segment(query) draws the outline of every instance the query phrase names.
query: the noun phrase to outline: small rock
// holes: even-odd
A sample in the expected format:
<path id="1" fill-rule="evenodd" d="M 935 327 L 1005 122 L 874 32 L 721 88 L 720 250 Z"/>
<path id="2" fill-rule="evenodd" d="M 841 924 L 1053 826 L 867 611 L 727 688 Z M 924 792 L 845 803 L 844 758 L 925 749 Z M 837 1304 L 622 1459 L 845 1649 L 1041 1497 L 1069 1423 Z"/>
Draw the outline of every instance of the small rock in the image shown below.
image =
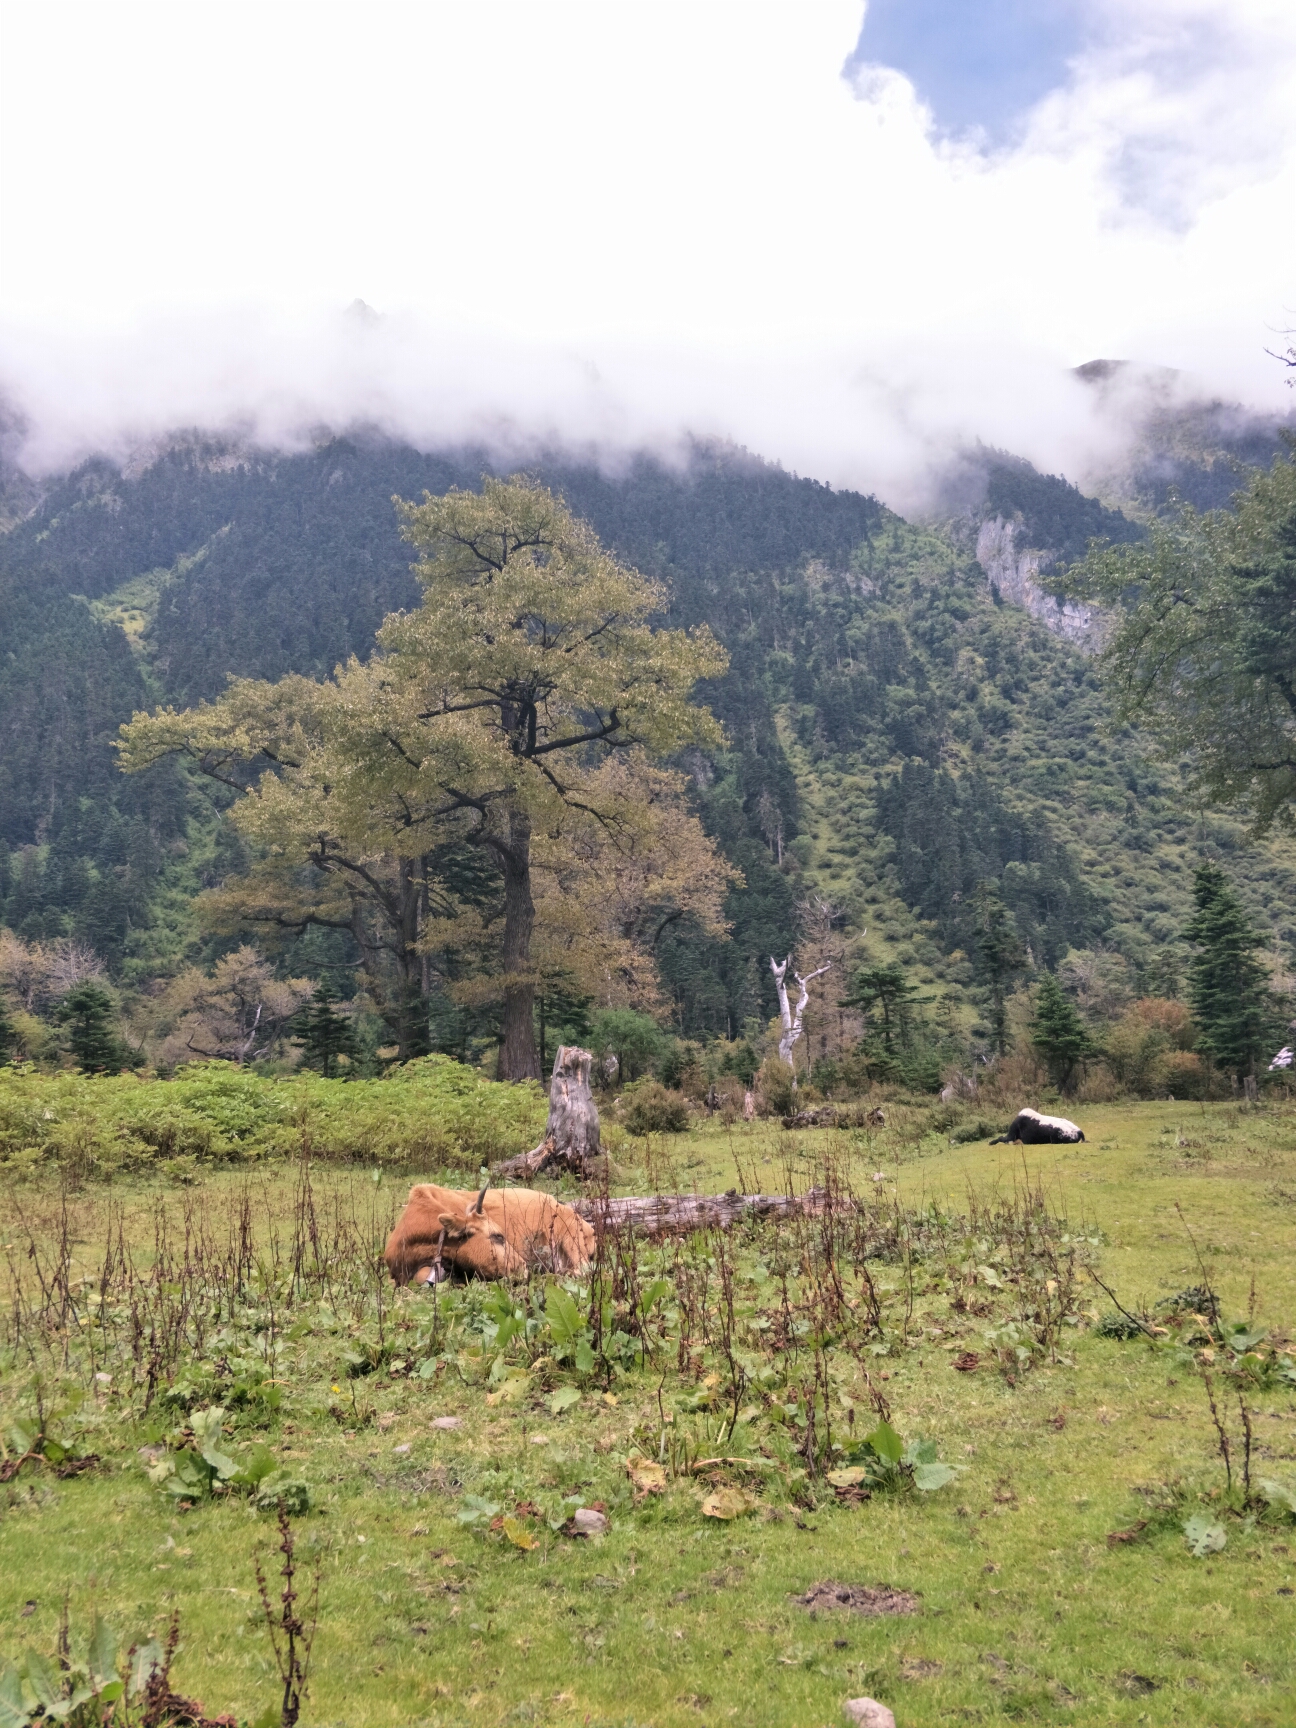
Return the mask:
<path id="1" fill-rule="evenodd" d="M 550 1444 L 549 1436 L 541 1434 L 534 1434 L 530 1436 L 530 1444 L 537 1446 L 542 1446 Z"/>
<path id="2" fill-rule="evenodd" d="M 436 1429 L 447 1430 L 458 1429 L 462 1424 L 462 1418 L 450 1416 L 442 1416 L 433 1419 L 431 1426 Z"/>
<path id="3" fill-rule="evenodd" d="M 843 1708 L 846 1715 L 861 1728 L 896 1728 L 895 1718 L 891 1710 L 875 1700 L 865 1697 L 845 1701 Z"/>
<path id="4" fill-rule="evenodd" d="M 411 1450 L 411 1443 L 397 1444 L 392 1451 L 397 1454 L 408 1454 Z"/>
<path id="5" fill-rule="evenodd" d="M 609 1527 L 609 1521 L 605 1514 L 590 1508 L 579 1508 L 573 1515 L 572 1523 L 576 1534 L 584 1536 L 603 1535 Z"/>

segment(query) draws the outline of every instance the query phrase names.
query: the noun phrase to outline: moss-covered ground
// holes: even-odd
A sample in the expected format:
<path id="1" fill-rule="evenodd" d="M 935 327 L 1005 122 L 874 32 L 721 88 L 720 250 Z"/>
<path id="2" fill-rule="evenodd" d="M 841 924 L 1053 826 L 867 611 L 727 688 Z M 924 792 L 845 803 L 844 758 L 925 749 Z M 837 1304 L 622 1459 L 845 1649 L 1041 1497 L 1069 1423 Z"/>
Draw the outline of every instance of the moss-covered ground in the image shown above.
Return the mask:
<path id="1" fill-rule="evenodd" d="M 729 1240 L 644 1251 L 640 1286 L 666 1279 L 650 1307 L 648 1362 L 619 1344 L 583 1373 L 540 1286 L 518 1308 L 532 1320 L 501 1350 L 511 1309 L 480 1288 L 431 1297 L 384 1294 L 363 1266 L 403 1197 L 404 1179 L 314 1170 L 315 1244 L 337 1261 L 336 1289 L 291 1270 L 303 1185 L 297 1164 L 81 1189 L 67 1198 L 31 1179 L 7 1191 L 0 1226 L 14 1278 L 35 1302 L 29 1228 L 53 1268 L 64 1223 L 77 1310 L 57 1324 L 11 1308 L 0 1391 L 5 1426 L 33 1409 L 35 1375 L 54 1408 L 79 1384 L 85 1402 L 47 1427 L 102 1461 L 70 1479 L 32 1462 L 0 1491 L 0 1653 L 52 1648 L 65 1592 L 74 1628 L 98 1608 L 129 1640 L 182 1616 L 174 1682 L 215 1709 L 255 1719 L 277 1695 L 252 1558 L 272 1559 L 273 1519 L 237 1490 L 186 1501 L 160 1480 L 203 1408 L 224 1408 L 219 1446 L 236 1462 L 265 1442 L 283 1476 L 308 1487 L 312 1509 L 293 1520 L 300 1557 L 319 1568 L 319 1622 L 305 1723 L 765 1724 L 804 1728 L 841 1721 L 842 1700 L 865 1693 L 889 1703 L 901 1728 L 963 1721 L 1279 1725 L 1296 1722 L 1296 1521 L 1279 1506 L 1230 1500 L 1205 1392 L 1204 1349 L 1240 1479 L 1244 1441 L 1226 1353 L 1163 1299 L 1209 1284 L 1229 1319 L 1268 1333 L 1245 1400 L 1254 1432 L 1252 1477 L 1296 1485 L 1296 1381 L 1271 1354 L 1296 1325 L 1296 1115 L 1289 1110 L 1143 1103 L 1085 1110 L 1086 1145 L 1037 1149 L 951 1145 L 925 1112 L 894 1109 L 883 1132 L 789 1135 L 767 1124 L 707 1130 L 620 1152 L 624 1192 L 672 1178 L 699 1191 L 810 1182 L 828 1154 L 873 1212 L 878 1249 L 862 1267 L 841 1247 L 842 1309 L 824 1321 L 825 1269 L 810 1228 L 751 1226 Z M 91 1300 L 111 1214 L 147 1271 L 160 1210 L 167 1212 L 173 1289 L 184 1289 L 185 1221 L 208 1279 L 245 1218 L 260 1266 L 217 1317 L 217 1287 L 199 1351 L 174 1351 L 144 1413 L 146 1351 L 129 1349 L 127 1311 L 97 1327 Z M 940 1489 L 835 1487 L 824 1478 L 875 1423 L 880 1400 L 902 1438 L 930 1438 L 958 1478 Z M 794 1597 L 824 1579 L 912 1591 L 920 1609 L 904 1617 L 806 1611 Z M 1075 1279 L 1042 1346 L 1004 1324 L 1051 1301 L 1043 1258 L 1069 1255 Z M 1028 1191 L 1042 1192 L 1057 1223 L 1041 1248 L 1012 1248 Z M 1097 1322 L 1115 1311 L 1084 1262 L 1156 1336 L 1104 1336 Z M 803 1414 L 814 1396 L 816 1331 L 823 1341 L 818 1463 L 808 1473 Z M 731 1271 L 740 1421 L 725 1415 L 734 1372 L 723 1344 L 726 1266 Z M 1194 1558 L 1181 1526 L 1196 1514 L 1225 1533 L 1224 1548 Z M 604 1511 L 606 1535 L 567 1534 L 576 1506 Z M 725 1488 L 731 1519 L 703 1515 L 703 1499 Z M 873 1279 L 882 1325 L 869 1325 L 865 1269 Z M 660 1493 L 643 1465 L 665 1459 Z"/>

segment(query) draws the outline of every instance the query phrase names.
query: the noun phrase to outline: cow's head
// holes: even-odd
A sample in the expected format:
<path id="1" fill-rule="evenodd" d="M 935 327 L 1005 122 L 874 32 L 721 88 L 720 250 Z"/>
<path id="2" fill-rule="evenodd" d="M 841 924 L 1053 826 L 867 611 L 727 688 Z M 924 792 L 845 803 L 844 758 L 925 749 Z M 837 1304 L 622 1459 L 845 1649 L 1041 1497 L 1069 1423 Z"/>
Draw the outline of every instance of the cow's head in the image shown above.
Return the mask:
<path id="1" fill-rule="evenodd" d="M 438 1225 L 445 1232 L 443 1252 L 445 1258 L 461 1271 L 470 1272 L 487 1279 L 501 1279 L 525 1272 L 526 1260 L 509 1243 L 499 1224 L 486 1216 L 483 1206 L 488 1184 L 481 1189 L 474 1202 L 461 1212 L 445 1211 L 438 1216 Z"/>

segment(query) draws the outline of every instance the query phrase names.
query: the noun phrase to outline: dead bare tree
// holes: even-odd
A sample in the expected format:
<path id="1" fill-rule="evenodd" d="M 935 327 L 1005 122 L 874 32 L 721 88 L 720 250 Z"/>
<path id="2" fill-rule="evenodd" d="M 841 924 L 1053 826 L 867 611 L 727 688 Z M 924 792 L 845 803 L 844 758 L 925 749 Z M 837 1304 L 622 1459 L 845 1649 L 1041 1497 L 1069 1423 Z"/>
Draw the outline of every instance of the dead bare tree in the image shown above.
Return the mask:
<path id="1" fill-rule="evenodd" d="M 830 962 L 803 976 L 793 971 L 793 975 L 799 990 L 799 997 L 794 1014 L 791 1006 L 785 980 L 790 964 L 790 955 L 779 965 L 771 955 L 770 964 L 775 980 L 779 1003 L 782 1028 L 779 1044 L 779 1059 L 793 1067 L 793 1050 L 802 1035 L 803 1014 L 809 1001 L 808 982 L 830 970 Z"/>

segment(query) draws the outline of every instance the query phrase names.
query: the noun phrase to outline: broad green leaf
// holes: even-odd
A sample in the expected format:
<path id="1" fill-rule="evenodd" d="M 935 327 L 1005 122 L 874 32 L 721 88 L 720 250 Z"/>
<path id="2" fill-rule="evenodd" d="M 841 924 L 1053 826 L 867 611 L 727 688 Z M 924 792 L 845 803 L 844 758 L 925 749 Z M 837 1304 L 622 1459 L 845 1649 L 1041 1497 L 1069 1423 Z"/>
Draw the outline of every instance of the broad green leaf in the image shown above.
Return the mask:
<path id="1" fill-rule="evenodd" d="M 833 1488 L 848 1488 L 860 1485 L 869 1480 L 870 1472 L 866 1466 L 850 1466 L 828 1472 L 826 1479 Z"/>
<path id="2" fill-rule="evenodd" d="M 575 1301 L 560 1285 L 554 1284 L 549 1287 L 546 1298 L 545 1315 L 556 1345 L 565 1350 L 583 1329 L 583 1322 Z"/>
<path id="3" fill-rule="evenodd" d="M 462 1525 L 473 1525 L 483 1522 L 488 1522 L 499 1513 L 500 1508 L 498 1504 L 470 1494 L 464 1496 L 456 1521 Z"/>
<path id="4" fill-rule="evenodd" d="M 1262 1479 L 1259 1483 L 1259 1489 L 1269 1505 L 1281 1508 L 1296 1516 L 1296 1491 L 1276 1481 L 1269 1479 Z"/>
<path id="5" fill-rule="evenodd" d="M 128 1691 L 133 1698 L 143 1692 L 153 1671 L 161 1668 L 165 1654 L 162 1645 L 155 1639 L 151 1639 L 134 1650 L 128 1680 Z"/>
<path id="6" fill-rule="evenodd" d="M 923 1492 L 932 1492 L 955 1480 L 957 1472 L 951 1466 L 938 1461 L 920 1463 L 915 1465 L 913 1473 L 914 1487 Z"/>
<path id="7" fill-rule="evenodd" d="M 90 1674 L 101 1684 L 115 1677 L 118 1642 L 116 1634 L 108 1624 L 96 1613 L 92 1622 L 87 1655 L 87 1660 Z"/>
<path id="8" fill-rule="evenodd" d="M 25 1676 L 34 1694 L 47 1713 L 52 1713 L 60 1698 L 60 1693 L 51 1664 L 35 1650 L 29 1648 L 25 1654 Z"/>
<path id="9" fill-rule="evenodd" d="M 39 1429 L 34 1421 L 27 1419 L 18 1419 L 11 1424 L 6 1436 L 10 1450 L 20 1456 L 30 1451 L 39 1436 Z"/>
<path id="10" fill-rule="evenodd" d="M 257 1443 L 252 1446 L 246 1459 L 230 1479 L 233 1485 L 240 1487 L 256 1486 L 275 1469 L 275 1461 L 273 1453 L 263 1444 Z"/>
<path id="11" fill-rule="evenodd" d="M 879 1457 L 891 1464 L 899 1464 L 904 1454 L 904 1445 L 899 1436 L 887 1422 L 881 1420 L 877 1426 L 866 1438 L 866 1442 Z"/>
<path id="12" fill-rule="evenodd" d="M 202 1457 L 210 1467 L 216 1477 L 224 1482 L 238 1475 L 239 1467 L 236 1461 L 209 1444 L 202 1448 Z"/>
<path id="13" fill-rule="evenodd" d="M 1197 1514 L 1186 1520 L 1182 1527 L 1194 1558 L 1201 1558 L 1224 1549 L 1227 1538 L 1223 1527 L 1203 1514 Z"/>
<path id="14" fill-rule="evenodd" d="M 671 1293 L 672 1287 L 668 1280 L 661 1277 L 652 1282 L 644 1292 L 641 1299 L 641 1310 L 646 1315 L 653 1306 Z"/>
<path id="15" fill-rule="evenodd" d="M 1250 1329 L 1246 1322 L 1235 1322 L 1229 1329 L 1227 1340 L 1230 1347 L 1240 1354 L 1252 1350 L 1256 1344 L 1263 1342 L 1268 1336 L 1268 1328 Z"/>
<path id="16" fill-rule="evenodd" d="M 209 1492 L 213 1469 L 201 1455 L 187 1449 L 175 1455 L 175 1472 L 166 1482 L 167 1491 L 179 1498 L 204 1496 Z"/>
<path id="17" fill-rule="evenodd" d="M 0 1728 L 28 1728 L 31 1716 L 24 1702 L 21 1677 L 17 1668 L 7 1662 L 0 1670 Z"/>
<path id="18" fill-rule="evenodd" d="M 570 1386 L 561 1386 L 547 1398 L 546 1403 L 549 1410 L 553 1415 L 561 1415 L 580 1401 L 581 1395 L 577 1388 Z"/>
<path id="19" fill-rule="evenodd" d="M 588 1374 L 593 1371 L 595 1364 L 595 1359 L 591 1344 L 586 1337 L 581 1337 L 576 1341 L 574 1357 L 575 1366 L 578 1373 Z"/>
<path id="20" fill-rule="evenodd" d="M 224 1406 L 214 1405 L 193 1412 L 189 1419 L 190 1426 L 200 1447 L 218 1440 L 226 1412 Z"/>
<path id="21" fill-rule="evenodd" d="M 103 1686 L 97 1694 L 99 1702 L 104 1705 L 110 1705 L 116 1702 L 123 1696 L 124 1690 L 123 1683 L 118 1679 L 114 1679 Z"/>

